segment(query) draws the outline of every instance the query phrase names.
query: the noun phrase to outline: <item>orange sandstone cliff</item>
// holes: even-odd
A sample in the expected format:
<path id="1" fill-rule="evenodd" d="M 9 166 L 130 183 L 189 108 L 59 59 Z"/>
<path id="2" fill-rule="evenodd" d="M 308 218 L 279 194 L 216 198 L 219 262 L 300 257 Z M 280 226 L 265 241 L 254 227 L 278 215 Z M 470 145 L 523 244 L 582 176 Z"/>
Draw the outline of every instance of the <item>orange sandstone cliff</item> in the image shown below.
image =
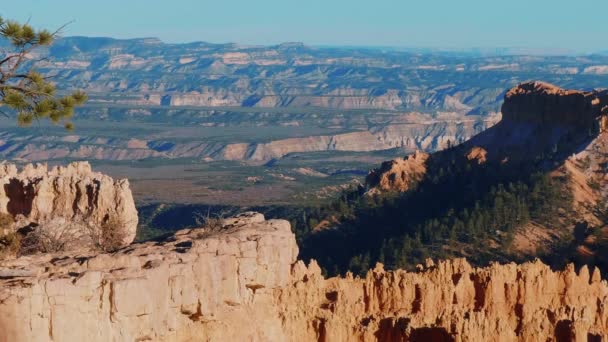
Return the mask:
<path id="1" fill-rule="evenodd" d="M 384 191 L 406 191 L 411 188 L 414 184 L 422 179 L 426 172 L 426 161 L 430 155 L 426 153 L 417 151 L 413 154 L 406 157 L 383 162 L 380 167 L 371 171 L 366 178 L 366 186 L 372 189 Z"/>
<path id="2" fill-rule="evenodd" d="M 261 214 L 249 213 L 226 221 L 222 229 L 215 232 L 198 229 L 181 231 L 166 241 L 136 244 L 112 254 L 88 255 L 38 255 L 0 262 L 0 341 L 387 341 L 597 341 L 608 338 L 608 285 L 597 270 L 567 268 L 561 271 L 554 271 L 538 261 L 522 264 L 492 265 L 485 268 L 474 268 L 462 259 L 434 263 L 429 260 L 418 272 L 386 271 L 379 265 L 364 278 L 347 276 L 325 279 L 314 261 L 308 266 L 297 260 L 298 249 L 287 220 L 265 220 Z"/>

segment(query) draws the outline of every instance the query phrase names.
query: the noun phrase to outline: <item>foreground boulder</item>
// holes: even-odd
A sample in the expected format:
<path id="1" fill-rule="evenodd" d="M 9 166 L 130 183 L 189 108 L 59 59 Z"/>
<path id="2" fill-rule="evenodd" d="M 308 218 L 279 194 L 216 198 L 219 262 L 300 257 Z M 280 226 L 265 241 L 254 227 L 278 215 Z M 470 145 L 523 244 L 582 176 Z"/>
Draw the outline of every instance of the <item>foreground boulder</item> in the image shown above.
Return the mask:
<path id="1" fill-rule="evenodd" d="M 166 241 L 136 244 L 112 254 L 82 255 L 55 254 L 26 257 L 0 263 L 0 341 L 387 341 L 496 341 L 599 340 L 608 338 L 608 284 L 601 280 L 599 270 L 568 268 L 562 271 L 554 271 L 538 261 L 520 265 L 512 264 L 475 268 L 462 259 L 427 264 L 417 272 L 385 271 L 380 264 L 364 278 L 348 276 L 325 279 L 315 261 L 308 266 L 297 260 L 298 247 L 288 222 L 281 220 L 265 220 L 261 214 L 249 213 L 227 221 L 214 231 L 199 229 L 181 231 Z"/>
<path id="2" fill-rule="evenodd" d="M 76 245 L 82 245 L 82 237 L 94 235 L 99 239 L 104 237 L 102 229 L 121 230 L 118 243 L 124 245 L 131 243 L 135 236 L 138 220 L 137 213 L 128 180 L 114 180 L 110 177 L 97 172 L 93 172 L 88 162 L 74 162 L 65 167 L 55 167 L 49 170 L 46 164 L 27 165 L 20 171 L 14 164 L 0 164 L 0 213 L 8 215 L 14 219 L 14 223 L 0 227 L 0 236 L 25 228 L 41 231 L 49 238 L 68 241 L 73 240 Z"/>

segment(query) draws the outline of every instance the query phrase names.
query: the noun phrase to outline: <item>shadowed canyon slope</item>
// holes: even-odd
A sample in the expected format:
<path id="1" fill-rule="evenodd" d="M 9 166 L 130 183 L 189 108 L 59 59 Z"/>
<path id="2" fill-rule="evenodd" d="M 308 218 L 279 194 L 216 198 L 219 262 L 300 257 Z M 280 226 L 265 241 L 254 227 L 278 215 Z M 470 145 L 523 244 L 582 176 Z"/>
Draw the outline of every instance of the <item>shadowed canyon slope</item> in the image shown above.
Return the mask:
<path id="1" fill-rule="evenodd" d="M 330 274 L 343 273 L 348 270 L 361 274 L 378 260 L 391 269 L 402 268 L 411 269 L 429 256 L 441 258 L 467 257 L 473 265 L 485 265 L 491 261 L 525 261 L 537 257 L 555 267 L 561 267 L 567 262 L 605 266 L 608 260 L 605 255 L 608 184 L 606 173 L 608 151 L 607 112 L 608 99 L 606 90 L 584 91 L 566 90 L 544 82 L 525 82 L 506 92 L 502 108 L 503 116 L 501 121 L 462 144 L 429 154 L 421 152 L 384 163 L 368 175 L 366 187 L 355 189 L 320 210 L 313 222 L 325 222 L 322 230 L 299 226 L 306 232 L 302 245 L 303 260 L 314 259 Z M 341 247 L 330 256 L 325 252 L 336 241 L 342 241 Z"/>
<path id="2" fill-rule="evenodd" d="M 112 254 L 43 255 L 0 262 L 0 341 L 65 341 L 70 340 L 111 341 L 137 340 L 172 341 L 204 340 L 299 341 L 449 341 L 578 340 L 607 338 L 608 326 L 608 287 L 597 270 L 567 268 L 563 271 L 554 271 L 540 262 L 500 265 L 494 264 L 486 268 L 474 268 L 462 259 L 434 263 L 430 261 L 415 274 L 402 271 L 386 272 L 378 265 L 364 277 L 324 278 L 314 261 L 308 267 L 296 260 L 298 248 L 287 221 L 277 220 L 265 221 L 263 215 L 250 213 L 227 221 L 219 231 L 211 232 L 201 229 L 180 231 L 171 239 L 134 245 Z"/>
<path id="3" fill-rule="evenodd" d="M 510 89 L 505 95 L 501 111 L 503 115 L 498 123 L 456 147 L 431 155 L 436 159 L 448 159 L 459 153 L 458 157 L 474 164 L 483 164 L 489 161 L 501 161 L 505 168 L 514 163 L 546 162 L 546 169 L 559 169 L 583 159 L 591 159 L 594 163 L 595 170 L 589 170 L 588 175 L 602 172 L 598 168 L 603 162 L 606 151 L 605 142 L 608 129 L 608 90 L 588 91 L 566 90 L 544 82 L 527 82 Z M 409 188 L 401 183 L 421 180 L 426 172 L 428 154 L 418 153 L 414 155 L 388 162 L 380 168 L 372 171 L 368 178 L 368 186 L 386 190 L 405 191 Z"/>

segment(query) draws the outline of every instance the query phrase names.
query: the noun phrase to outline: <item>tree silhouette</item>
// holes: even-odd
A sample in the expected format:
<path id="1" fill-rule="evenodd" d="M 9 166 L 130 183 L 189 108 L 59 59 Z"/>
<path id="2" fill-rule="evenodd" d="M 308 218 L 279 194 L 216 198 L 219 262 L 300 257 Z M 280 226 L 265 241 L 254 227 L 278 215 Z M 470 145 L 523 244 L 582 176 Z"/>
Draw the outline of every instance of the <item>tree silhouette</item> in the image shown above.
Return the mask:
<path id="1" fill-rule="evenodd" d="M 49 46 L 58 35 L 60 30 L 53 32 L 46 30 L 36 30 L 27 23 L 23 24 L 12 20 L 6 20 L 0 17 L 0 43 L 7 42 L 7 47 L 0 48 L 0 112 L 6 116 L 16 115 L 18 124 L 22 126 L 29 126 L 34 120 L 39 121 L 43 119 L 49 120 L 55 124 L 63 123 L 66 129 L 70 130 L 74 127 L 70 120 L 73 115 L 75 107 L 84 103 L 87 99 L 87 95 L 81 91 L 76 91 L 69 95 L 57 96 L 54 84 L 49 81 L 50 76 L 45 76 L 34 69 L 35 63 L 43 60 L 35 57 L 34 50 L 40 47 Z"/>

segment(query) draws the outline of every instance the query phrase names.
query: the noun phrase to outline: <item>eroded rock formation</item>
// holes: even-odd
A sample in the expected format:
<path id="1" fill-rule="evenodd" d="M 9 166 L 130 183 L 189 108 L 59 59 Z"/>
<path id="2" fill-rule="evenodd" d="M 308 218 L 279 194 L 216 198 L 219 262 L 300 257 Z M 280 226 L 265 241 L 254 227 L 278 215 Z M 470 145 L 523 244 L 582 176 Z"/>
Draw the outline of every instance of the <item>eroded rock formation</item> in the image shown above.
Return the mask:
<path id="1" fill-rule="evenodd" d="M 291 282 L 291 267 L 296 260 L 298 249 L 288 222 L 280 220 L 265 221 L 261 214 L 252 214 L 226 221 L 222 230 L 214 234 L 202 230 L 180 231 L 169 241 L 138 244 L 113 254 L 89 255 L 62 254 L 27 257 L 0 263 L 0 341 L 167 341 L 210 340 L 219 341 L 274 340 L 281 336 L 282 330 L 274 295 L 275 290 L 288 286 Z M 30 275 L 25 277 L 6 277 L 12 274 Z"/>
<path id="2" fill-rule="evenodd" d="M 188 341 L 192 340 L 219 341 L 498 341 L 596 340 L 608 338 L 608 286 L 597 270 L 567 268 L 562 271 L 554 271 L 538 261 L 524 264 L 491 265 L 485 268 L 474 268 L 462 259 L 427 264 L 416 272 L 386 271 L 379 265 L 364 278 L 340 277 L 325 279 L 314 261 L 308 266 L 296 259 L 298 249 L 288 223 L 282 220 L 265 220 L 261 214 L 250 213 L 226 222 L 219 231 L 183 230 L 165 242 L 150 242 L 131 246 L 113 254 L 89 255 L 45 255 L 0 262 L 0 341 Z"/>
<path id="3" fill-rule="evenodd" d="M 571 125 L 581 127 L 592 127 L 597 124 L 597 120 L 606 113 L 603 109 L 608 103 L 608 91 L 583 91 L 562 89 L 551 84 L 539 81 L 523 83 L 511 89 L 506 93 L 504 102 L 501 110 L 504 121 L 520 121 L 553 124 Z"/>
<path id="4" fill-rule="evenodd" d="M 478 164 L 482 164 L 486 162 L 487 160 L 487 151 L 484 149 L 480 147 L 473 147 L 467 152 L 466 156 L 467 160 L 472 161 L 474 161 Z"/>
<path id="5" fill-rule="evenodd" d="M 135 236 L 138 220 L 137 213 L 128 180 L 114 180 L 110 177 L 97 172 L 93 172 L 88 162 L 74 162 L 65 167 L 59 166 L 49 170 L 46 164 L 27 165 L 20 171 L 14 164 L 0 164 L 0 212 L 9 214 L 17 220 L 16 224 L 9 227 L 2 227 L 5 233 L 27 226 L 65 228 L 67 225 L 85 227 L 98 230 L 104 224 L 120 225 L 124 232 L 124 244 L 130 244 Z"/>
<path id="6" fill-rule="evenodd" d="M 426 164 L 429 154 L 417 151 L 409 156 L 388 161 L 382 163 L 380 167 L 371 171 L 366 178 L 366 186 L 372 190 L 387 191 L 406 191 L 416 182 L 422 179 L 426 172 Z"/>

